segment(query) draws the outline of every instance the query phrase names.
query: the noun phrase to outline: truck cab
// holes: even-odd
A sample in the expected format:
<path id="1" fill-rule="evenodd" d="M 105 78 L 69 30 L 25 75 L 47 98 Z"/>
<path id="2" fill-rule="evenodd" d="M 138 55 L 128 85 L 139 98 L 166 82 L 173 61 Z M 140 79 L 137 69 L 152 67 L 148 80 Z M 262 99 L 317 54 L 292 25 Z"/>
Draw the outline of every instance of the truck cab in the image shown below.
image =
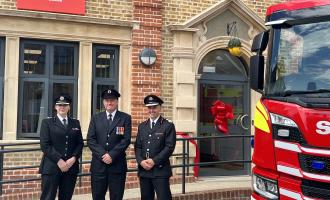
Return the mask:
<path id="1" fill-rule="evenodd" d="M 251 51 L 257 53 L 250 59 L 250 87 L 263 95 L 257 104 L 253 121 L 255 129 L 254 138 L 254 150 L 252 159 L 253 165 L 253 191 L 251 199 L 330 199 L 330 0 L 299 0 L 279 4 L 269 7 L 266 15 L 266 24 L 270 29 L 257 35 L 254 39 Z"/>

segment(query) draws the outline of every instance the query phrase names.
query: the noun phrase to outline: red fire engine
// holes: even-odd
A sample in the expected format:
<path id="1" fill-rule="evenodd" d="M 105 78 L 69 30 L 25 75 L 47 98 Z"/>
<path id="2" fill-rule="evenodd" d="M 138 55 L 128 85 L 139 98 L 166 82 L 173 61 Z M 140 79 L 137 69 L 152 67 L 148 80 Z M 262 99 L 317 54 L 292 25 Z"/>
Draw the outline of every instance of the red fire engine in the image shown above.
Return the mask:
<path id="1" fill-rule="evenodd" d="M 251 199 L 330 199 L 330 0 L 300 0 L 283 3 L 269 7 L 267 11 L 266 24 L 270 29 L 257 35 L 253 40 L 252 51 L 257 54 L 251 57 L 250 70 L 251 88 L 261 93 L 262 97 L 257 104 L 253 123 L 255 128 L 254 140 L 253 165 L 253 191 Z M 267 64 L 262 54 L 267 49 Z"/>

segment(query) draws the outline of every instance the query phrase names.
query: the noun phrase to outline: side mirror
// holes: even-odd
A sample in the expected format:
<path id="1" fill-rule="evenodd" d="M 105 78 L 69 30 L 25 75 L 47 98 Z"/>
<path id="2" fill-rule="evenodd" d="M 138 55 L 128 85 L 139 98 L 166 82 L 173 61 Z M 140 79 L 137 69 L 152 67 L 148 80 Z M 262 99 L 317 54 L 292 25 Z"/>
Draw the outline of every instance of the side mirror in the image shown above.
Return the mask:
<path id="1" fill-rule="evenodd" d="M 269 37 L 269 30 L 267 30 L 267 31 L 259 33 L 258 36 L 257 34 L 253 40 L 253 43 L 251 49 L 252 52 L 256 52 L 261 54 L 266 48 L 268 43 Z"/>
<path id="2" fill-rule="evenodd" d="M 250 87 L 254 90 L 261 93 L 264 87 L 264 56 L 260 55 L 255 55 L 250 57 Z"/>

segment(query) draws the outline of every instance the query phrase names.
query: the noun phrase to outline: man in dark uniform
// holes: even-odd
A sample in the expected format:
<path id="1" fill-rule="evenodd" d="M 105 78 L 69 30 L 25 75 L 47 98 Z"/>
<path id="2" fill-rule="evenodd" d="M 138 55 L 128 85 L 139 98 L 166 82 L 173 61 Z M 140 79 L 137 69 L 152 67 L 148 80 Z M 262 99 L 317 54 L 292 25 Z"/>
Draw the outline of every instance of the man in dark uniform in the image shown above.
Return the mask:
<path id="1" fill-rule="evenodd" d="M 154 200 L 154 194 L 156 190 L 157 200 L 171 200 L 172 198 L 169 182 L 169 178 L 172 176 L 172 172 L 169 159 L 175 149 L 176 141 L 176 133 L 174 124 L 164 118 L 160 114 L 163 102 L 160 98 L 154 95 L 147 95 L 144 100 L 144 104 L 148 107 L 149 119 L 139 125 L 135 146 L 135 154 L 138 165 L 138 173 L 140 180 L 141 200 Z"/>
<path id="2" fill-rule="evenodd" d="M 78 120 L 68 117 L 68 113 L 70 109 L 71 98 L 65 95 L 61 95 L 55 99 L 55 108 L 58 114 L 52 118 L 44 119 L 42 122 L 40 132 L 40 144 L 43 155 L 39 171 L 42 175 L 41 186 L 42 189 L 41 200 L 55 200 L 57 189 L 59 189 L 58 198 L 60 200 L 70 200 L 72 196 L 76 182 L 77 174 L 79 170 L 78 160 L 82 153 L 83 141 L 80 124 Z"/>
<path id="3" fill-rule="evenodd" d="M 91 118 L 87 136 L 87 143 L 92 152 L 91 173 L 91 179 L 92 195 L 94 200 L 104 200 L 107 189 L 109 187 L 110 196 L 110 200 L 122 200 L 124 193 L 127 169 L 126 155 L 125 151 L 129 145 L 131 140 L 131 116 L 123 112 L 118 111 L 118 99 L 121 95 L 114 89 L 104 90 L 102 94 L 103 102 L 106 111 L 98 113 Z"/>

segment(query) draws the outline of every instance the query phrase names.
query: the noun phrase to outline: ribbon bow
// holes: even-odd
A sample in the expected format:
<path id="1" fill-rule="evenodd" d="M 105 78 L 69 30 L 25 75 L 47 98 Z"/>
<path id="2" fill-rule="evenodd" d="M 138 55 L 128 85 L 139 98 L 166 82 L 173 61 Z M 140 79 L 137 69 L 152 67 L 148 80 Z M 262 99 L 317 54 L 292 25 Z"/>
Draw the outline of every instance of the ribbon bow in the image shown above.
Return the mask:
<path id="1" fill-rule="evenodd" d="M 234 119 L 233 109 L 231 105 L 225 103 L 219 100 L 217 100 L 212 104 L 211 111 L 212 115 L 214 118 L 214 122 L 215 126 L 217 129 L 225 134 L 228 134 L 228 122 L 229 118 L 230 120 Z"/>

